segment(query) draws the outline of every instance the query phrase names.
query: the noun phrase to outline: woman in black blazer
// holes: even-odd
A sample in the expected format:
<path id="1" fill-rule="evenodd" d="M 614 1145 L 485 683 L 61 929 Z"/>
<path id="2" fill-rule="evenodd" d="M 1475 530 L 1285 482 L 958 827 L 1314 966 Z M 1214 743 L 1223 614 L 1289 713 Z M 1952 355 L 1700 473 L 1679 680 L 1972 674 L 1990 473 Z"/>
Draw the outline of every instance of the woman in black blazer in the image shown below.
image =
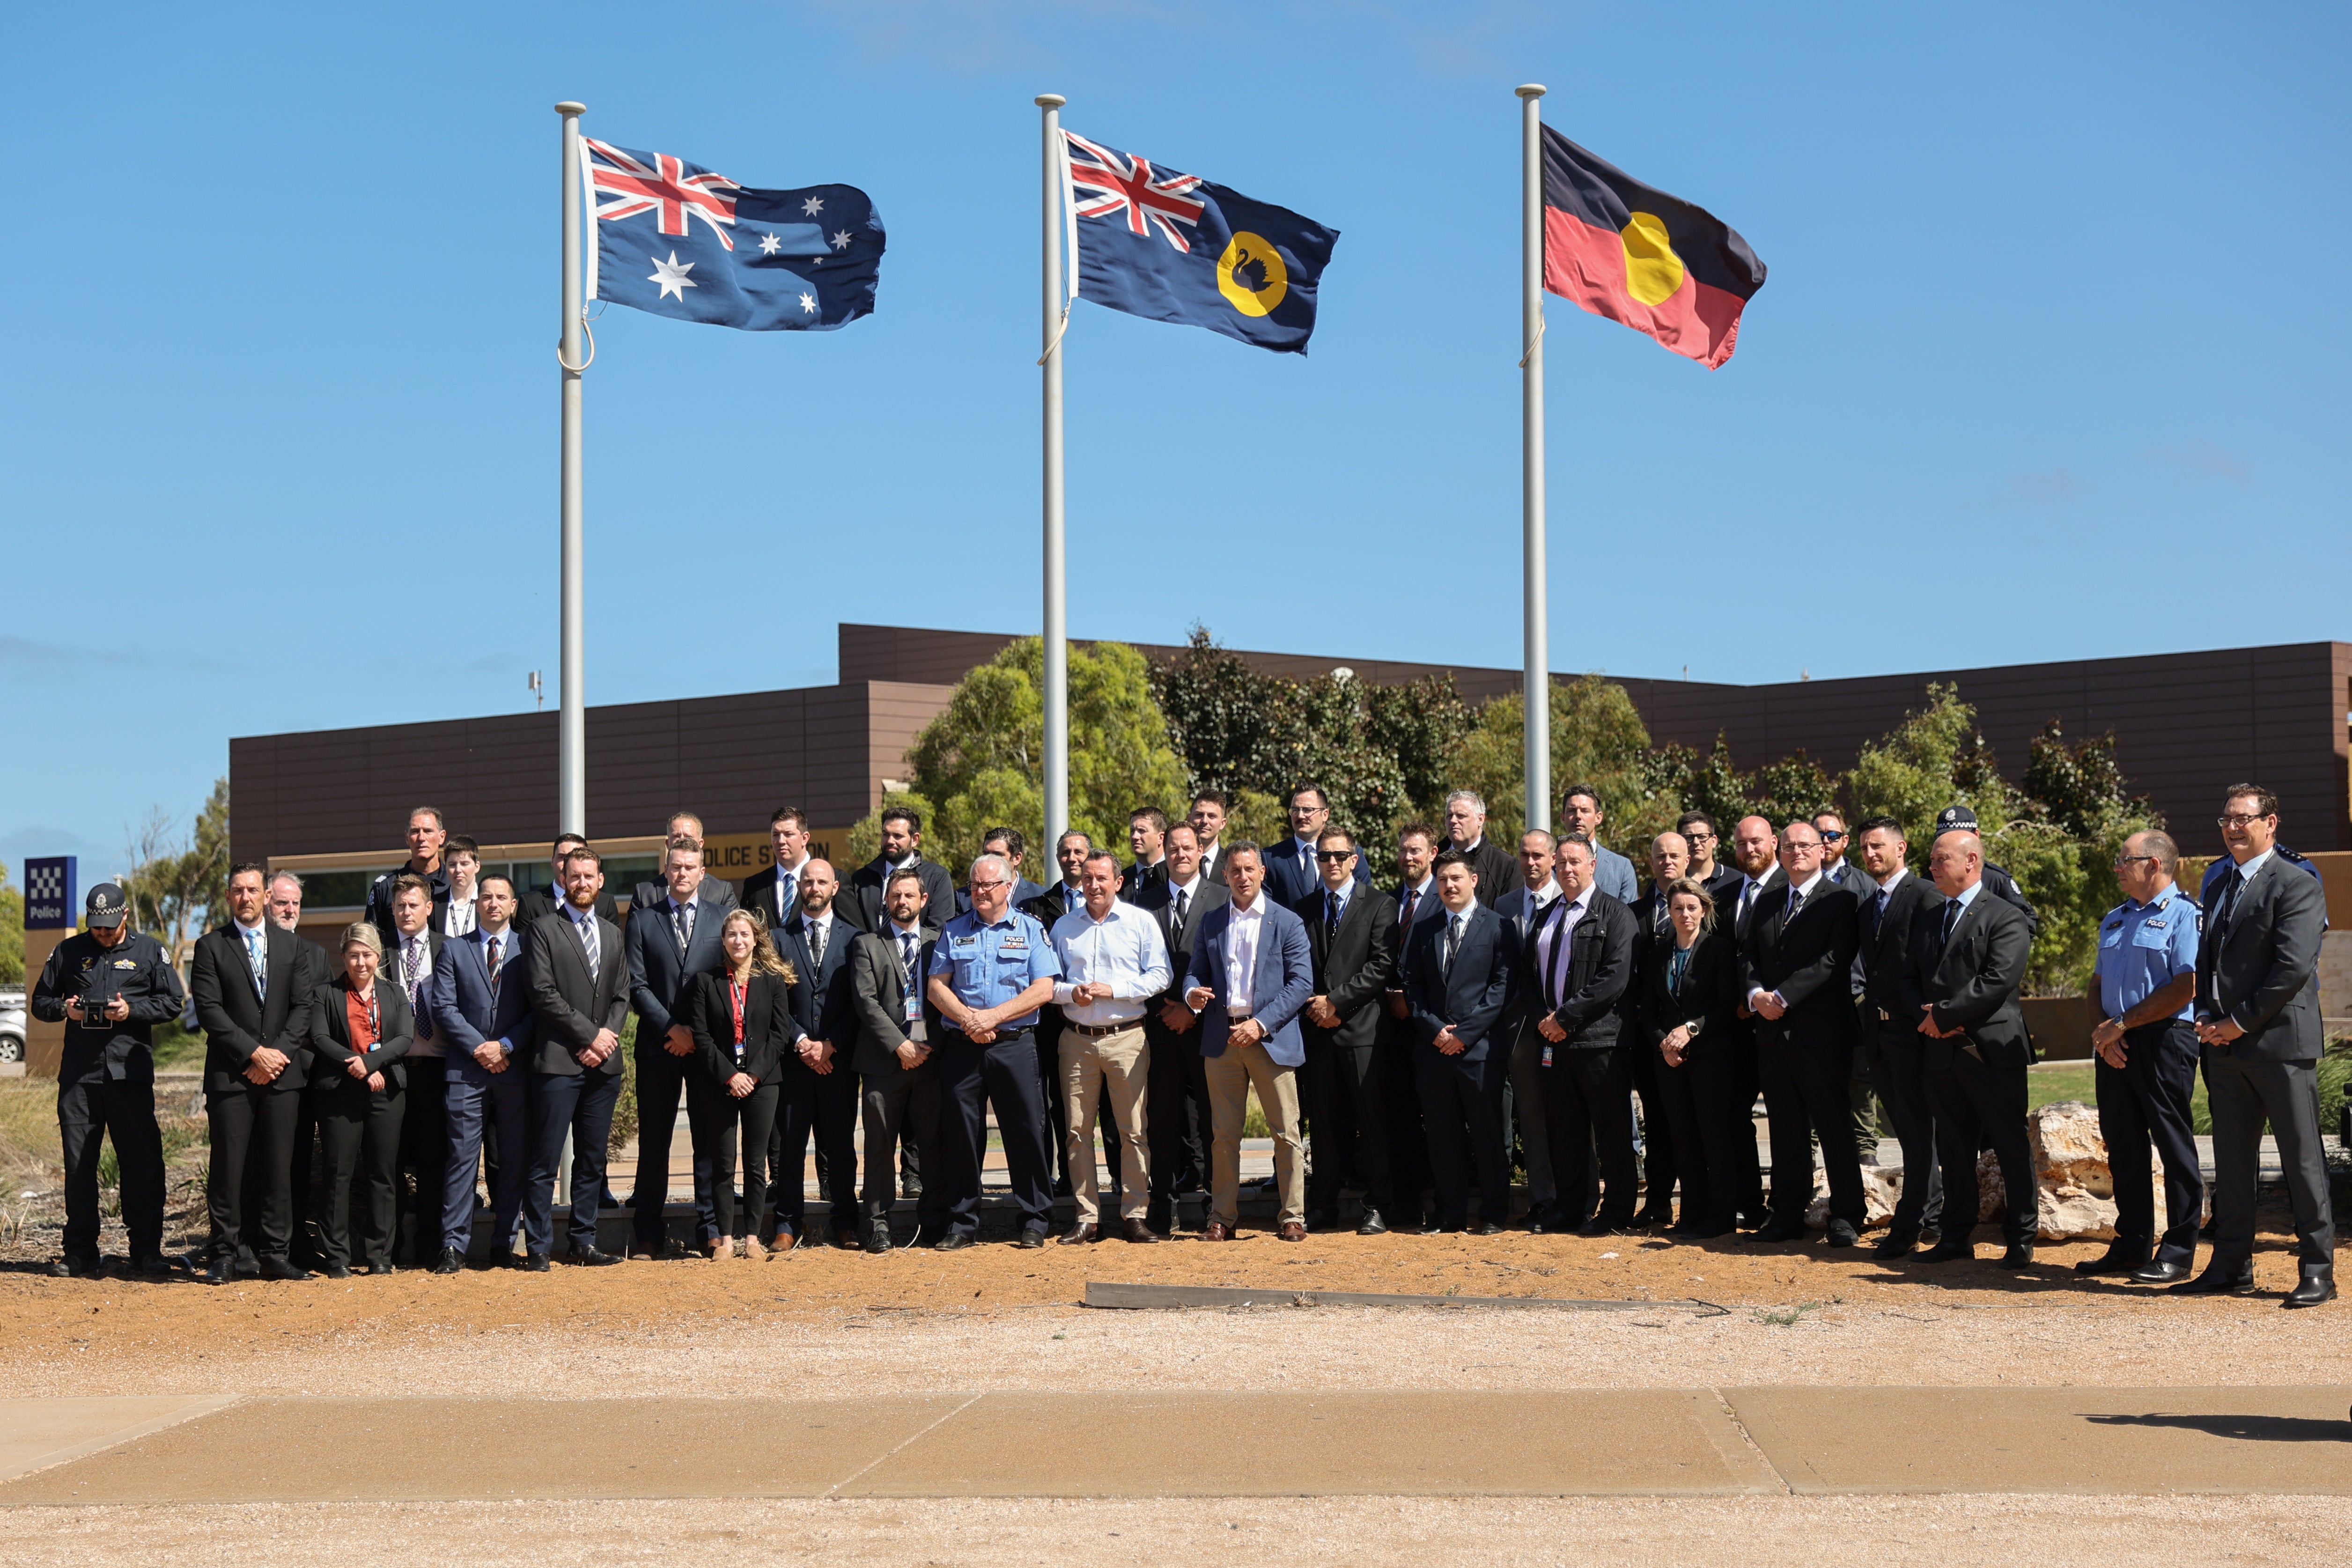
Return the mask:
<path id="1" fill-rule="evenodd" d="M 343 975 L 316 989 L 311 1011 L 310 1096 L 320 1134 L 324 1171 L 316 1197 L 327 1277 L 349 1279 L 353 1250 L 350 1211 L 355 1180 L 363 1179 L 365 1194 L 364 1260 L 371 1274 L 392 1274 L 401 1128 L 405 1106 L 405 1058 L 415 1032 L 412 1011 L 401 986 L 377 975 L 383 960 L 382 938 L 373 925 L 362 921 L 346 927 L 342 942 Z"/>
<path id="2" fill-rule="evenodd" d="M 687 1078 L 688 1113 L 696 1148 L 711 1150 L 713 1192 L 719 1234 L 709 1255 L 715 1260 L 732 1258 L 739 1247 L 745 1257 L 761 1260 L 768 1255 L 759 1238 L 768 1199 L 770 1151 L 786 1054 L 799 1035 L 788 1008 L 793 969 L 779 955 L 758 913 L 739 908 L 726 915 L 720 935 L 727 967 L 698 977 L 692 1026 L 697 1045 L 696 1068 Z M 739 1128 L 743 1168 L 741 1203 L 738 1207 L 735 1182 Z"/>
<path id="3" fill-rule="evenodd" d="M 1736 1231 L 1738 1194 L 1738 1139 L 1755 1135 L 1748 1108 L 1738 1103 L 1736 1064 L 1729 1035 L 1737 1000 L 1737 962 L 1730 938 L 1714 930 L 1714 902 L 1703 884 L 1685 876 L 1665 884 L 1671 939 L 1650 946 L 1640 1009 L 1642 1046 L 1660 1052 L 1659 1085 L 1672 1134 L 1684 1208 L 1670 1235 L 1705 1239 Z"/>

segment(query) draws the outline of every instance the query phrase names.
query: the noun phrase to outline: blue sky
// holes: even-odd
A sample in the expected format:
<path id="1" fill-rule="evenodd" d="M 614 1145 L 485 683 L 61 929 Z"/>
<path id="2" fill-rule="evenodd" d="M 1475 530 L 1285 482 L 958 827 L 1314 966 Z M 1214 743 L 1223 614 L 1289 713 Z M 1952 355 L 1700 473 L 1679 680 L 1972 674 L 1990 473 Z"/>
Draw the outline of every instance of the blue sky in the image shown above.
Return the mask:
<path id="1" fill-rule="evenodd" d="M 1036 92 L 1064 92 L 1073 129 L 1338 227 L 1311 356 L 1282 356 L 1080 304 L 1068 338 L 1072 632 L 1175 642 L 1198 620 L 1233 645 L 1487 664 L 1519 659 L 1516 83 L 1546 81 L 1550 124 L 1739 229 L 1772 269 L 1727 367 L 1712 373 L 1557 300 L 1548 335 L 1553 655 L 1559 668 L 1757 681 L 2345 636 L 2345 417 L 2348 12 L 2339 6 L 1648 7 L 1559 4 L 1030 4 L 41 7 L 18 16 L 0 71 L 0 114 L 21 175 L 0 263 L 0 456 L 15 591 L 0 652 L 18 737 L 0 795 L 0 854 L 112 852 L 151 807 L 193 810 L 238 735 L 528 709 L 525 672 L 555 667 L 557 99 L 582 98 L 591 134 L 682 155 L 753 185 L 860 184 L 889 225 L 877 314 L 835 334 L 742 334 L 610 309 L 586 388 L 591 703 L 829 683 L 838 620 L 1019 631 L 1037 625 Z M 2270 581 L 2259 614 L 2207 619 L 2194 591 L 2220 569 Z"/>

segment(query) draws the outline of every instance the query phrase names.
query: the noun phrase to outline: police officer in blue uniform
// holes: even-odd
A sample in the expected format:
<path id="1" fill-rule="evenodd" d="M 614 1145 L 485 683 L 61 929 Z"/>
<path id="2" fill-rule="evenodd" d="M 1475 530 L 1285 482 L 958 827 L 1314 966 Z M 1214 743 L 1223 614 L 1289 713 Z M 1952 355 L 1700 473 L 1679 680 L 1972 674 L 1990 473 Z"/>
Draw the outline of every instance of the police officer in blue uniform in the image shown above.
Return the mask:
<path id="1" fill-rule="evenodd" d="M 2093 1030 L 2098 1111 L 2114 1180 L 2116 1239 L 2104 1257 L 2076 1263 L 2078 1273 L 2126 1275 L 2138 1283 L 2168 1284 L 2189 1278 L 2194 1260 L 2204 1191 L 2190 1110 L 2200 1055 L 2193 1024 L 2200 919 L 2199 906 L 2174 883 L 2179 857 L 2174 840 L 2150 830 L 2128 837 L 2114 870 L 2128 898 L 2102 918 L 2095 970 L 2102 1019 Z M 2152 1143 L 2165 1172 L 2167 1223 L 2160 1239 L 2156 1235 L 2149 1153 Z"/>
<path id="2" fill-rule="evenodd" d="M 941 931 L 930 958 L 929 995 L 943 1019 L 940 1053 L 942 1098 L 941 1172 L 947 1185 L 949 1228 L 935 1247 L 948 1251 L 974 1244 L 986 1141 L 983 1100 L 993 1105 L 1013 1192 L 1022 1212 L 1021 1247 L 1042 1247 L 1051 1220 L 1052 1193 L 1034 1030 L 1041 1005 L 1050 1000 L 1061 967 L 1045 929 L 1036 919 L 1010 907 L 1014 877 L 1003 857 L 982 854 L 971 867 L 970 910 L 954 915 Z M 934 1179 L 926 1159 L 925 1180 Z"/>
<path id="3" fill-rule="evenodd" d="M 85 899 L 88 929 L 68 937 L 53 951 L 30 995 L 30 1011 L 41 1020 L 66 1024 L 58 1082 L 58 1111 L 66 1174 L 63 1256 L 48 1271 L 56 1277 L 98 1278 L 101 1272 L 99 1168 L 103 1137 L 111 1137 L 117 1153 L 122 1216 L 129 1237 L 131 1269 L 142 1276 L 163 1276 L 171 1271 L 162 1249 L 166 1174 L 153 1094 L 152 1026 L 178 1017 L 185 1004 L 178 975 L 156 938 L 130 929 L 124 889 L 111 882 L 96 884 Z"/>

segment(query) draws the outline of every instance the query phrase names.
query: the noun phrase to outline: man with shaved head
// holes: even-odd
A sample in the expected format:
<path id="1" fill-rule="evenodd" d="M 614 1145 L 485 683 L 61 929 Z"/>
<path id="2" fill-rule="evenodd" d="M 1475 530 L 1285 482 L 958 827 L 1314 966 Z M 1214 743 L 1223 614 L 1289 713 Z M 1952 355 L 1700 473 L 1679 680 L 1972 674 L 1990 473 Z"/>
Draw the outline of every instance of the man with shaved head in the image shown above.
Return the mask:
<path id="1" fill-rule="evenodd" d="M 2024 916 L 2012 904 L 1987 894 L 1981 841 L 1973 831 L 1940 832 L 1930 853 L 1930 874 L 1944 902 L 1919 909 L 1915 918 L 1905 996 L 1923 1040 L 1935 1119 L 1935 1134 L 1945 1194 L 1941 1240 L 1922 1260 L 1938 1262 L 1974 1257 L 1971 1234 L 1979 1208 L 1976 1158 L 1980 1143 L 1990 1140 L 1999 1161 L 2005 1190 L 2002 1268 L 2029 1268 L 2038 1223 L 2034 1163 L 2027 1134 L 2029 1043 L 2019 998 L 2032 937 Z"/>

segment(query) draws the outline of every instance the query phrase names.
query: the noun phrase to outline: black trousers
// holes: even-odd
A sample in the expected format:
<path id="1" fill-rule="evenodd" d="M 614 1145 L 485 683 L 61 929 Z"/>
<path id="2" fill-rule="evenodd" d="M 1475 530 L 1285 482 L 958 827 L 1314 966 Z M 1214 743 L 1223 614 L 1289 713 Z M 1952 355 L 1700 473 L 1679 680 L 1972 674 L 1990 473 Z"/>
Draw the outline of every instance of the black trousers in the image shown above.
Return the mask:
<path id="1" fill-rule="evenodd" d="M 1150 1157 L 1150 1190 L 1146 1218 L 1151 1228 L 1164 1232 L 1172 1226 L 1178 1195 L 1205 1189 L 1211 1112 L 1198 1024 L 1181 1034 L 1169 1029 L 1153 1015 L 1146 1019 L 1146 1036 L 1150 1055 L 1147 1076 L 1146 1133 Z"/>
<path id="2" fill-rule="evenodd" d="M 319 1133 L 310 1090 L 298 1094 L 299 1106 L 288 1164 L 288 1184 L 293 1228 L 289 1244 L 289 1259 L 299 1267 L 310 1268 L 323 1262 L 322 1240 L 319 1232 L 313 1174 L 318 1165 Z M 246 1207 L 242 1244 L 236 1260 L 239 1271 L 249 1271 L 254 1262 L 251 1241 L 260 1231 L 260 1202 L 265 1185 L 259 1179 L 257 1160 L 249 1159 L 245 1192 Z"/>
<path id="3" fill-rule="evenodd" d="M 1629 1024 L 1622 1030 L 1632 1088 L 1641 1108 L 1641 1173 L 1643 1180 L 1643 1209 L 1663 1215 L 1672 1212 L 1673 1198 L 1681 1166 L 1671 1117 L 1666 1110 L 1659 1079 L 1664 1061 L 1654 1047 L 1644 1042 L 1633 1043 L 1639 1032 Z"/>
<path id="4" fill-rule="evenodd" d="M 66 1221 L 63 1248 L 68 1261 L 94 1268 L 99 1264 L 101 1219 L 99 1176 L 102 1137 L 111 1137 L 117 1153 L 121 1207 L 132 1258 L 144 1259 L 161 1253 L 165 1186 L 164 1166 L 152 1081 L 140 1082 L 100 1077 L 58 1085 L 58 1113 L 65 1167 Z"/>
<path id="5" fill-rule="evenodd" d="M 320 1134 L 320 1166 L 314 1185 L 324 1263 L 349 1267 L 356 1259 L 380 1270 L 394 1262 L 408 1095 L 388 1077 L 383 1091 L 371 1091 L 365 1083 L 338 1070 L 308 1091 Z M 417 1211 L 415 1223 L 424 1228 L 435 1250 L 440 1246 L 442 1186 L 431 1189 L 432 1209 Z"/>
<path id="6" fill-rule="evenodd" d="M 400 1228 L 408 1244 L 405 1249 L 415 1261 L 425 1261 L 439 1250 L 448 1160 L 448 1144 L 445 1105 L 446 1058 L 409 1056 L 404 1061 L 407 1081 L 404 1092 L 408 1104 L 403 1119 L 399 1159 L 401 1174 L 397 1196 Z"/>
<path id="7" fill-rule="evenodd" d="M 820 1074 L 796 1059 L 785 1062 L 776 1119 L 776 1156 L 772 1188 L 776 1230 L 804 1234 L 806 1213 L 804 1169 L 812 1139 L 818 1154 L 820 1196 L 829 1206 L 828 1228 L 835 1234 L 856 1231 L 857 1212 L 856 1134 L 860 1111 L 860 1081 L 849 1065 L 847 1052 L 836 1051 L 830 1072 Z"/>
<path id="8" fill-rule="evenodd" d="M 861 1080 L 861 1110 L 866 1145 L 863 1207 L 869 1223 L 886 1224 L 898 1193 L 892 1151 L 903 1142 L 908 1151 L 936 1152 L 940 1147 L 943 1103 L 939 1055 L 935 1052 L 916 1068 L 896 1067 L 887 1073 L 864 1075 Z M 945 1231 L 949 1206 L 942 1183 L 927 1180 L 917 1200 L 918 1234 L 933 1239 Z"/>
<path id="9" fill-rule="evenodd" d="M 1490 1042 L 1483 1059 L 1473 1061 L 1417 1046 L 1415 1052 L 1415 1073 L 1435 1192 L 1435 1222 L 1446 1226 L 1461 1226 L 1468 1221 L 1474 1162 L 1477 1179 L 1479 1219 L 1501 1225 L 1509 1219 L 1510 1170 L 1503 1101 L 1509 1055 L 1497 1042 Z"/>
<path id="10" fill-rule="evenodd" d="M 709 1186 L 714 1206 L 715 1239 L 738 1239 L 758 1233 L 765 1222 L 769 1198 L 773 1126 L 778 1114 L 781 1083 L 757 1084 L 747 1096 L 737 1097 L 698 1068 L 685 1082 L 691 1135 L 699 1164 L 707 1162 L 709 1172 Z M 741 1194 L 739 1205 L 736 1180 L 739 1152 L 741 1165 Z"/>
<path id="11" fill-rule="evenodd" d="M 1819 1139 L 1829 1187 L 1831 1218 L 1846 1220 L 1859 1231 L 1866 1220 L 1866 1206 L 1853 1136 L 1848 1088 L 1853 1048 L 1842 1019 L 1836 1040 L 1792 1040 L 1775 1029 L 1759 1030 L 1758 1065 L 1769 1119 L 1772 1159 L 1771 1218 L 1777 1225 L 1801 1225 L 1813 1194 L 1812 1142 Z"/>
<path id="12" fill-rule="evenodd" d="M 544 1256 L 552 1253 L 552 1197 L 567 1137 L 572 1144 L 568 1245 L 576 1251 L 594 1249 L 598 1239 L 599 1202 L 604 1190 L 612 1123 L 621 1087 L 622 1074 L 590 1071 L 577 1074 L 533 1073 L 531 1097 L 531 1163 L 522 1207 L 522 1224 L 527 1251 Z"/>
<path id="13" fill-rule="evenodd" d="M 985 1109 L 992 1106 L 1006 1158 L 1013 1196 L 1020 1207 L 1024 1228 L 1045 1229 L 1050 1227 L 1052 1197 L 1035 1039 L 1031 1030 L 1016 1030 L 985 1046 L 975 1044 L 959 1030 L 946 1030 L 939 1050 L 943 1101 L 940 1170 L 926 1173 L 926 1193 L 934 1179 L 946 1182 L 950 1227 L 964 1236 L 976 1235 L 986 1141 Z"/>
<path id="14" fill-rule="evenodd" d="M 1368 1208 L 1384 1213 L 1392 1207 L 1387 1117 L 1387 1093 L 1382 1052 L 1376 1044 L 1341 1045 L 1325 1040 L 1318 1053 L 1312 1029 L 1307 1031 L 1307 1098 L 1314 1108 L 1307 1200 L 1309 1207 L 1336 1211 L 1342 1188 L 1362 1191 Z M 1147 1124 L 1159 1114 L 1156 1095 Z"/>
<path id="15" fill-rule="evenodd" d="M 2027 1127 L 2028 1078 L 2025 1063 L 1994 1064 L 1961 1048 L 1965 1039 L 1928 1041 L 1926 1060 L 1936 1114 L 1936 1138 L 1946 1200 L 1940 1230 L 1947 1246 L 1966 1240 L 1974 1229 L 1981 1207 L 1976 1172 L 1979 1147 L 1989 1137 L 2001 1171 L 2006 1197 L 2001 1236 L 2009 1245 L 2030 1245 L 2038 1231 L 2037 1186 Z"/>
<path id="16" fill-rule="evenodd" d="M 690 1101 L 690 1083 L 705 1076 L 694 1057 L 673 1055 L 657 1043 L 635 1050 L 639 1150 L 632 1196 L 633 1232 L 636 1247 L 647 1252 L 657 1252 L 668 1239 L 665 1214 L 669 1185 L 669 1167 L 677 1116 L 682 1100 L 688 1100 L 697 1243 L 708 1244 L 719 1234 L 712 1193 L 712 1154 L 696 1129 Z"/>
<path id="17" fill-rule="evenodd" d="M 1424 1201 L 1433 1186 L 1432 1161 L 1413 1045 L 1400 1039 L 1382 1040 L 1381 1070 L 1385 1082 L 1391 1189 L 1397 1213 L 1387 1218 L 1397 1223 L 1412 1222 L 1423 1215 Z"/>
<path id="18" fill-rule="evenodd" d="M 1864 1025 L 1874 1032 L 1873 1071 L 1878 1101 L 1885 1106 L 1902 1149 L 1904 1180 L 1890 1228 L 1895 1234 L 1915 1234 L 1923 1229 L 1940 1228 L 1944 1199 L 1940 1166 L 1937 1154 L 1935 1105 L 1926 1066 L 1930 1042 L 1904 1014 L 1882 1021 L 1872 1008 Z"/>
<path id="19" fill-rule="evenodd" d="M 1735 1031 L 1732 1045 L 1734 1089 L 1746 1126 L 1734 1155 L 1738 1179 L 1740 1218 L 1760 1225 L 1767 1215 L 1761 1165 L 1753 1124 L 1754 1106 L 1760 1092 L 1760 1070 L 1753 1019 L 1742 1019 Z"/>
<path id="20" fill-rule="evenodd" d="M 2207 1050 L 2202 1057 L 2211 1113 L 2216 1175 L 2213 1189 L 2214 1244 L 2209 1266 L 2242 1263 L 2251 1259 L 2255 1232 L 2255 1194 L 2260 1141 L 2265 1118 L 2276 1141 L 2299 1245 L 2299 1261 L 2305 1269 L 2332 1264 L 2335 1229 L 2317 1110 L 2315 1061 L 2284 1061 L 2249 1060 L 2226 1051 Z"/>
<path id="21" fill-rule="evenodd" d="M 1744 1142 L 1752 1158 L 1754 1145 L 1752 1117 L 1738 1092 L 1738 1072 L 1731 1052 L 1718 1045 L 1672 1067 L 1659 1061 L 1659 1099 L 1672 1129 L 1682 1195 L 1681 1224 L 1721 1234 L 1736 1228 L 1740 1206 L 1739 1148 Z"/>
<path id="22" fill-rule="evenodd" d="M 1590 1217 L 1609 1227 L 1625 1227 L 1634 1214 L 1637 1171 L 1633 1109 L 1631 1049 L 1622 1045 L 1598 1049 L 1554 1049 L 1550 1068 L 1540 1068 L 1547 1140 L 1555 1154 L 1592 1146 L 1596 1152 L 1599 1180 L 1588 1187 L 1578 1160 L 1554 1160 L 1556 1196 L 1551 1219 L 1563 1224 L 1580 1225 Z"/>
<path id="23" fill-rule="evenodd" d="M 257 1257 L 288 1259 L 292 1226 L 289 1164 L 303 1091 L 241 1083 L 234 1088 L 207 1093 L 211 1154 L 207 1193 L 213 1258 L 235 1262 L 240 1245 L 250 1246 Z M 258 1188 L 258 1234 L 244 1229 L 248 1181 Z"/>
<path id="24" fill-rule="evenodd" d="M 2174 1018 L 2125 1031 L 2126 1066 L 2118 1071 L 2099 1059 L 2095 1078 L 2102 1137 L 2106 1144 L 2117 1211 L 2116 1247 L 2171 1262 L 2189 1263 L 2195 1253 L 2205 1192 L 2190 1110 L 2200 1052 L 2192 1024 Z M 2151 1152 L 2162 1158 L 2168 1222 L 2159 1242 L 2156 1229 Z"/>

